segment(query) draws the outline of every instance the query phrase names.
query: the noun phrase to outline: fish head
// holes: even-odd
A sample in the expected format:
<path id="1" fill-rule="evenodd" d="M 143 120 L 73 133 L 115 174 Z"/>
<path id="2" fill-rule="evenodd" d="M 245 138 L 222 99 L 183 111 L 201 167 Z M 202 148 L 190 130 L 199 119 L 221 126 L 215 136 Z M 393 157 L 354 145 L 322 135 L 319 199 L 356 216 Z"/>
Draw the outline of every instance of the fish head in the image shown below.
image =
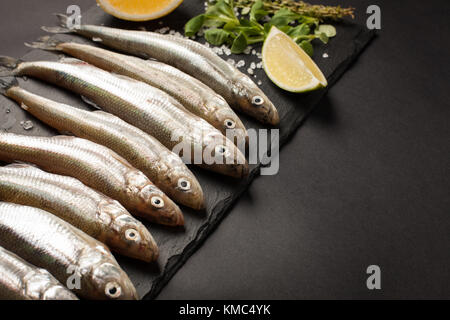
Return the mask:
<path id="1" fill-rule="evenodd" d="M 184 225 L 184 217 L 179 207 L 147 178 L 142 172 L 138 171 L 128 173 L 127 178 L 128 191 L 138 196 L 133 198 L 135 199 L 134 207 L 138 210 L 136 213 L 153 222 L 170 226 L 180 226 Z"/>
<path id="2" fill-rule="evenodd" d="M 96 245 L 88 248 L 84 250 L 78 261 L 77 271 L 81 277 L 80 288 L 77 289 L 80 295 L 86 298 L 100 300 L 138 300 L 138 295 L 134 286 L 126 273 L 120 267 L 106 246 L 96 240 Z"/>
<path id="3" fill-rule="evenodd" d="M 237 145 L 242 145 L 244 146 L 248 144 L 248 136 L 247 131 L 244 125 L 240 119 L 236 114 L 229 106 L 225 99 L 220 96 L 216 96 L 208 101 L 206 105 L 208 110 L 211 110 L 211 114 L 210 118 L 212 119 L 211 124 L 216 128 L 217 128 L 232 141 Z"/>
<path id="4" fill-rule="evenodd" d="M 114 200 L 104 200 L 99 206 L 98 214 L 100 218 L 104 223 L 107 235 L 105 243 L 113 250 L 123 255 L 148 262 L 157 260 L 159 253 L 157 245 L 147 228 L 139 221 L 130 215 L 128 211 L 118 202 Z"/>
<path id="5" fill-rule="evenodd" d="M 166 191 L 171 198 L 180 203 L 186 206 L 198 210 L 205 208 L 205 203 L 204 194 L 201 185 L 191 171 L 187 167 L 180 158 L 180 157 L 171 152 L 167 152 L 167 154 L 162 156 L 172 164 L 171 169 L 166 171 L 165 175 L 161 178 L 165 181 L 161 183 L 168 186 Z"/>
<path id="6" fill-rule="evenodd" d="M 126 274 L 116 263 L 104 262 L 95 267 L 92 273 L 92 277 L 91 281 L 95 284 L 96 295 L 103 300 L 138 300 L 138 295 L 131 281 Z"/>
<path id="7" fill-rule="evenodd" d="M 203 163 L 200 165 L 205 168 L 219 173 L 225 175 L 237 178 L 242 178 L 247 176 L 249 171 L 247 160 L 241 150 L 227 138 L 221 134 L 218 130 L 214 130 L 205 136 L 203 143 L 207 146 L 203 154 Z"/>
<path id="8" fill-rule="evenodd" d="M 239 74 L 232 85 L 232 89 L 233 99 L 237 105 L 239 105 L 241 109 L 248 114 L 263 123 L 273 125 L 278 125 L 280 120 L 278 112 L 276 108 L 266 95 L 263 92 L 249 77 L 243 74 Z"/>

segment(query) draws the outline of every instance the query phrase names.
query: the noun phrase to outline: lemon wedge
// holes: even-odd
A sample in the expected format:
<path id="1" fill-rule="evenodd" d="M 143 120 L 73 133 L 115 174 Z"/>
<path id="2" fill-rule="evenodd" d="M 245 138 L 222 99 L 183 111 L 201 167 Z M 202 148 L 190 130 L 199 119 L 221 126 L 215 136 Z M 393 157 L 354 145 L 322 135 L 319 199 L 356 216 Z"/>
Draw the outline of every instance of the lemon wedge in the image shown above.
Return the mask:
<path id="1" fill-rule="evenodd" d="M 270 79 L 279 87 L 287 91 L 298 93 L 305 92 L 321 88 L 326 87 L 328 83 L 325 77 L 319 68 L 306 52 L 305 52 L 286 34 L 274 26 L 271 29 L 263 47 L 262 54 L 264 70 Z"/>
<path id="2" fill-rule="evenodd" d="M 102 9 L 108 13 L 120 19 L 131 21 L 145 21 L 157 19 L 168 14 L 178 7 L 184 0 L 97 0 L 97 2 Z"/>

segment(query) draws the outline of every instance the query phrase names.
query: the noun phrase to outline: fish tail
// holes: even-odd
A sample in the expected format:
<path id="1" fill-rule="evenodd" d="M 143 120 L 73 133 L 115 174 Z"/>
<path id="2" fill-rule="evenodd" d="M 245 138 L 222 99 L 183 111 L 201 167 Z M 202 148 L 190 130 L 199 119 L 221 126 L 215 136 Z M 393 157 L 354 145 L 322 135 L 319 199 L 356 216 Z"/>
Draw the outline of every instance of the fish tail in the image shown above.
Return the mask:
<path id="1" fill-rule="evenodd" d="M 4 94 L 10 87 L 18 86 L 18 80 L 15 78 L 16 74 L 15 68 L 20 64 L 21 60 L 10 57 L 4 56 L 0 56 L 0 94 Z"/>
<path id="2" fill-rule="evenodd" d="M 55 14 L 57 17 L 59 21 L 60 25 L 59 27 L 49 27 L 45 26 L 41 27 L 42 29 L 43 30 L 50 33 L 70 33 L 74 30 L 71 30 L 68 26 L 68 21 L 69 17 L 63 14 Z"/>
<path id="3" fill-rule="evenodd" d="M 57 47 L 59 46 L 58 45 L 64 42 L 54 39 L 53 39 L 49 36 L 45 36 L 40 38 L 39 37 L 38 41 L 30 43 L 25 43 L 26 46 L 31 48 L 44 50 L 51 51 L 61 51 L 61 49 Z"/>

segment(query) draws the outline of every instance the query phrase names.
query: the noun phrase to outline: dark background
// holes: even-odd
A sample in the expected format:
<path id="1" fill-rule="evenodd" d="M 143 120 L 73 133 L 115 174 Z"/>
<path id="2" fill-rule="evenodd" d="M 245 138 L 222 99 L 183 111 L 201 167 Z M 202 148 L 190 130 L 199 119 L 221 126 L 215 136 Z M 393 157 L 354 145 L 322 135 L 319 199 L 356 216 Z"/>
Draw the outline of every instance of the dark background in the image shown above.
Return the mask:
<path id="1" fill-rule="evenodd" d="M 450 298 L 450 69 L 449 64 L 450 4 L 449 0 L 413 1 L 392 1 L 322 0 L 317 2 L 329 4 L 352 5 L 358 9 L 356 21 L 365 25 L 367 5 L 378 4 L 382 11 L 382 28 L 375 39 L 352 67 L 333 88 L 281 153 L 280 173 L 275 176 L 258 178 L 218 228 L 175 276 L 158 297 L 162 299 L 239 299 Z M 42 1 L 16 0 L 2 1 L 0 13 L 0 54 L 20 57 L 27 52 L 22 42 L 34 40 L 43 34 L 38 27 L 54 23 L 51 13 L 64 11 L 69 4 L 79 4 L 84 11 L 94 4 L 95 0 L 50 0 Z M 379 265 L 382 272 L 382 290 L 372 292 L 366 288 L 366 268 L 373 264 Z"/>

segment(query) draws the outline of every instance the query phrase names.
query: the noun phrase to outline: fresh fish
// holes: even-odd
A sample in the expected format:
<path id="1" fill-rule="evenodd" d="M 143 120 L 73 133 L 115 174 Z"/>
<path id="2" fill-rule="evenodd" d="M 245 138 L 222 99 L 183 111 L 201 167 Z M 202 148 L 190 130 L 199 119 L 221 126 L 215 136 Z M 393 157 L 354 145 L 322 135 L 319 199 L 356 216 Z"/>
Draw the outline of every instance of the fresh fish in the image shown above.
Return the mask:
<path id="1" fill-rule="evenodd" d="M 184 225 L 183 216 L 179 208 L 161 191 L 140 171 L 134 168 L 124 159 L 109 149 L 105 147 L 84 139 L 66 136 L 46 137 L 36 137 L 0 132 L 0 160 L 11 162 L 18 161 L 32 163 L 51 173 L 70 176 L 76 178 L 85 184 L 122 203 L 125 207 L 138 215 L 151 221 L 172 226 Z"/>
<path id="2" fill-rule="evenodd" d="M 177 68 L 200 80 L 226 99 L 231 106 L 249 115 L 266 124 L 275 125 L 279 124 L 279 116 L 277 110 L 271 101 L 251 79 L 236 68 L 222 59 L 210 49 L 201 44 L 191 40 L 170 35 L 165 35 L 144 31 L 133 31 L 90 25 L 82 25 L 71 29 L 67 28 L 68 17 L 63 15 L 57 15 L 61 23 L 61 27 L 54 28 L 48 27 L 43 27 L 44 31 L 55 33 L 68 33 L 72 32 L 90 39 L 94 39 L 101 44 L 131 54 L 147 58 L 153 58 Z"/>
<path id="3" fill-rule="evenodd" d="M 45 210 L 57 216 L 83 231 L 94 238 L 104 243 L 113 250 L 123 255 L 149 262 L 156 260 L 158 256 L 158 248 L 151 235 L 143 224 L 131 216 L 125 208 L 118 202 L 86 186 L 76 179 L 69 177 L 52 174 L 26 164 L 14 164 L 0 168 L 0 201 L 8 202 L 35 207 Z"/>
<path id="4" fill-rule="evenodd" d="M 41 209 L 3 202 L 0 206 L 0 246 L 16 254 L 37 267 L 46 269 L 57 279 L 62 283 L 74 285 L 73 292 L 82 298 L 95 299 L 138 299 L 135 288 L 126 274 L 120 267 L 106 246 L 59 218 Z"/>
<path id="5" fill-rule="evenodd" d="M 188 161 L 219 173 L 239 178 L 248 175 L 248 164 L 242 152 L 228 139 L 217 130 L 204 120 L 187 111 L 179 102 L 164 92 L 145 83 L 123 76 L 115 75 L 81 61 L 73 59 L 65 62 L 22 62 L 6 57 L 0 57 L 0 65 L 13 69 L 7 72 L 1 72 L 0 75 L 4 80 L 6 75 L 31 76 L 62 86 L 83 96 L 89 101 L 106 111 L 112 113 L 156 138 L 165 146 Z M 2 85 L 4 91 L 8 86 Z"/>
<path id="6" fill-rule="evenodd" d="M 47 271 L 36 267 L 30 264 L 11 252 L 0 247 L 0 300 L 79 300 L 73 293 L 63 286 Z"/>
<path id="7" fill-rule="evenodd" d="M 30 47 L 53 51 L 61 51 L 105 70 L 130 77 L 158 88 L 164 91 L 178 100 L 183 106 L 196 115 L 204 119 L 218 129 L 225 135 L 232 137 L 236 137 L 236 144 L 240 142 L 245 143 L 248 138 L 246 128 L 239 118 L 229 106 L 226 100 L 200 81 L 181 71 L 169 65 L 160 62 L 149 60 L 144 60 L 136 57 L 125 55 L 88 45 L 71 42 L 62 42 L 46 37 L 42 37 L 40 42 L 35 42 L 31 44 L 26 44 Z"/>
<path id="8" fill-rule="evenodd" d="M 202 209 L 204 205 L 204 198 L 202 189 L 196 178 L 183 162 L 180 157 L 163 146 L 159 141 L 115 116 L 101 111 L 90 112 L 52 101 L 31 93 L 16 86 L 6 90 L 5 95 L 15 100 L 26 110 L 42 121 L 62 132 L 67 132 L 103 145 L 113 150 L 130 162 L 134 167 L 142 171 L 151 181 L 171 198 L 180 203 L 195 209 Z"/>

